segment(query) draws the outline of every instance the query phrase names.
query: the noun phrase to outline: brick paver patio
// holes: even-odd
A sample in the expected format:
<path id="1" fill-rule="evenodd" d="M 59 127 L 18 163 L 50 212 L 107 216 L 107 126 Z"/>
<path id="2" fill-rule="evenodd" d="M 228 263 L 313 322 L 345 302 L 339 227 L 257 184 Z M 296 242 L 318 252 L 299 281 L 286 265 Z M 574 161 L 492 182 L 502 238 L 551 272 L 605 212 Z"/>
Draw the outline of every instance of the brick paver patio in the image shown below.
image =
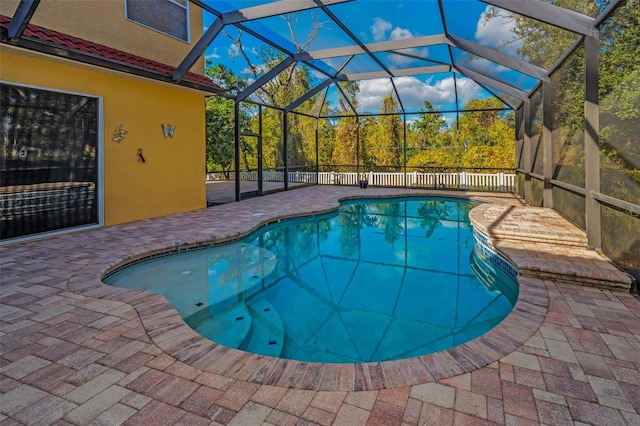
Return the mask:
<path id="1" fill-rule="evenodd" d="M 163 424 L 301 425 L 532 424 L 563 424 L 640 425 L 640 301 L 626 291 L 580 285 L 580 280 L 595 286 L 626 279 L 597 256 L 581 248 L 581 231 L 558 222 L 563 235 L 559 245 L 549 242 L 549 236 L 534 239 L 539 229 L 550 231 L 551 226 L 539 227 L 538 212 L 524 208 L 510 195 L 474 194 L 494 207 L 483 216 L 495 221 L 510 206 L 521 215 L 515 220 L 486 227 L 496 246 L 522 268 L 519 300 L 513 312 L 497 327 L 482 337 L 448 351 L 402 361 L 356 365 L 304 363 L 253 355 L 216 345 L 192 332 L 164 298 L 147 293 L 104 286 L 99 279 L 105 271 L 142 255 L 215 240 L 224 240 L 249 232 L 265 220 L 333 209 L 341 197 L 429 194 L 425 191 L 336 187 L 309 187 L 197 211 L 13 245 L 0 247 L 0 424 L 98 424 L 156 425 Z M 440 195 L 461 196 L 465 193 L 436 192 Z"/>

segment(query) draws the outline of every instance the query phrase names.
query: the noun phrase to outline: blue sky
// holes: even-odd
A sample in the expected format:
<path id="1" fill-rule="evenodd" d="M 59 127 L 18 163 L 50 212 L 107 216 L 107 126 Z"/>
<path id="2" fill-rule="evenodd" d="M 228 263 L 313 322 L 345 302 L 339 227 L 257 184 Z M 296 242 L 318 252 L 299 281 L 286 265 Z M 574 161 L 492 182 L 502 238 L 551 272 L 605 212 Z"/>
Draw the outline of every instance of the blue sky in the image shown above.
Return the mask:
<path id="1" fill-rule="evenodd" d="M 444 32 L 437 0 L 384 1 L 380 0 L 358 0 L 328 7 L 364 44 L 439 34 Z M 447 27 L 450 33 L 488 47 L 497 48 L 504 53 L 517 57 L 518 42 L 513 40 L 514 21 L 507 16 L 486 20 L 485 14 L 490 5 L 474 0 L 444 1 L 444 10 Z M 484 98 L 492 95 L 470 79 L 449 72 L 395 78 L 394 82 L 406 111 L 418 111 L 428 99 L 437 109 L 451 110 L 456 108 L 454 82 L 460 99 L 460 109 L 470 99 Z M 247 27 L 263 34 L 292 51 L 295 51 L 295 41 L 302 45 L 307 39 L 314 18 L 320 23 L 319 33 L 309 47 L 311 51 L 355 45 L 354 41 L 321 10 L 299 12 L 292 23 L 293 35 L 283 17 L 273 17 L 245 23 Z M 375 54 L 390 70 L 450 63 L 449 51 L 445 45 L 406 49 L 403 53 L 427 59 L 433 62 L 385 53 Z M 521 74 L 454 48 L 453 53 L 457 61 L 474 70 L 488 73 L 496 78 L 528 90 L 537 82 Z M 237 45 L 228 37 L 220 34 L 207 50 L 206 57 L 213 63 L 221 62 L 233 69 L 236 74 L 242 75 L 248 71 L 247 61 L 238 53 Z M 392 82 L 388 79 L 360 80 L 359 110 L 369 112 L 377 112 L 382 100 L 392 89 Z M 353 58 L 344 69 L 345 74 L 379 70 L 378 65 L 367 54 Z M 245 33 L 242 38 L 246 53 L 252 62 L 259 64 L 259 52 L 264 43 Z M 223 12 L 268 3 L 268 1 L 216 1 L 211 4 Z M 321 61 L 322 69 L 339 69 L 345 62 L 345 57 Z M 210 25 L 214 17 L 205 15 L 205 25 Z M 317 84 L 326 78 L 316 71 Z M 237 34 L 235 28 L 226 28 L 231 35 Z M 337 105 L 337 99 L 329 99 L 333 106 Z"/>

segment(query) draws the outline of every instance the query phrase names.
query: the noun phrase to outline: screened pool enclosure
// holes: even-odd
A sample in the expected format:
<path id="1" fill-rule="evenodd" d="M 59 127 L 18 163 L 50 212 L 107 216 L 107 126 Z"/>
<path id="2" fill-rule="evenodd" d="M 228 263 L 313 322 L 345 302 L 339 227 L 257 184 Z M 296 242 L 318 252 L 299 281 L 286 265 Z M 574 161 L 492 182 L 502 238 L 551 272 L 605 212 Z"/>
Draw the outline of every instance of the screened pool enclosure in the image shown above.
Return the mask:
<path id="1" fill-rule="evenodd" d="M 140 69 L 35 42 L 22 33 L 33 15 L 37 15 L 39 1 L 20 1 L 3 36 L 3 42 L 100 66 L 207 90 L 213 95 L 206 100 L 207 178 L 235 181 L 235 200 L 273 190 L 288 190 L 300 184 L 359 184 L 424 188 L 469 189 L 517 192 L 529 205 L 553 208 L 586 231 L 590 248 L 600 250 L 638 278 L 640 274 L 640 76 L 637 49 L 640 33 L 640 0 L 487 0 L 483 1 L 437 0 L 395 1 L 295 0 L 267 1 L 160 0 L 169 4 L 163 19 L 145 24 L 172 35 L 173 27 L 160 28 L 170 15 L 199 10 L 204 18 L 201 38 L 192 41 L 189 53 L 174 64 L 171 77 L 141 73 Z M 212 84 L 199 86 L 185 80 L 186 73 L 202 60 Z M 125 7 L 132 7 L 141 1 L 126 0 Z M 12 135 L 5 131 L 6 144 Z"/>

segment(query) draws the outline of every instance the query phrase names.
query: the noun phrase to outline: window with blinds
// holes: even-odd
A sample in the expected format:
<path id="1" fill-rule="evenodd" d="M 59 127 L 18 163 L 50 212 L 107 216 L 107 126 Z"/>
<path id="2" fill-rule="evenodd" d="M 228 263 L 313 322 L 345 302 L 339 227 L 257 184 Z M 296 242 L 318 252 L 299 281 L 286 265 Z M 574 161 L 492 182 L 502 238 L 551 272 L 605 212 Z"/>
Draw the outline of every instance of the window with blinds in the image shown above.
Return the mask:
<path id="1" fill-rule="evenodd" d="M 125 8 L 126 18 L 137 23 L 149 28 L 189 43 L 188 0 L 125 0 Z"/>

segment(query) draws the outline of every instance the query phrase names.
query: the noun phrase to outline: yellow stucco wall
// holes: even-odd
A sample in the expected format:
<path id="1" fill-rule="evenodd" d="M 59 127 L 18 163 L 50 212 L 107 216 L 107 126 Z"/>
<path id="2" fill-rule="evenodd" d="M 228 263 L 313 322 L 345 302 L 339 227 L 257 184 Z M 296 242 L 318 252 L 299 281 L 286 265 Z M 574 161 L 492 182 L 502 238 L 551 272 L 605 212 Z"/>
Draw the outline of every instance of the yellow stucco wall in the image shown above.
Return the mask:
<path id="1" fill-rule="evenodd" d="M 34 24 L 150 59 L 169 65 L 177 67 L 185 56 L 202 35 L 203 31 L 202 9 L 189 3 L 190 43 L 176 39 L 126 19 L 124 0 L 50 0 L 40 2 L 30 22 Z M 15 11 L 20 0 L 0 0 L 0 14 L 11 17 Z M 204 60 L 200 59 L 191 70 L 200 74 L 204 74 Z"/>
<path id="2" fill-rule="evenodd" d="M 105 226 L 206 207 L 204 174 L 205 162 L 205 130 L 204 95 L 196 91 L 71 62 L 3 45 L 0 49 L 0 79 L 5 81 L 32 85 L 50 89 L 76 92 L 103 97 L 104 193 L 104 218 Z M 122 143 L 112 142 L 115 124 L 122 124 L 128 133 Z M 164 139 L 161 123 L 176 125 L 174 138 Z M 141 148 L 147 163 L 139 163 L 136 153 Z"/>

